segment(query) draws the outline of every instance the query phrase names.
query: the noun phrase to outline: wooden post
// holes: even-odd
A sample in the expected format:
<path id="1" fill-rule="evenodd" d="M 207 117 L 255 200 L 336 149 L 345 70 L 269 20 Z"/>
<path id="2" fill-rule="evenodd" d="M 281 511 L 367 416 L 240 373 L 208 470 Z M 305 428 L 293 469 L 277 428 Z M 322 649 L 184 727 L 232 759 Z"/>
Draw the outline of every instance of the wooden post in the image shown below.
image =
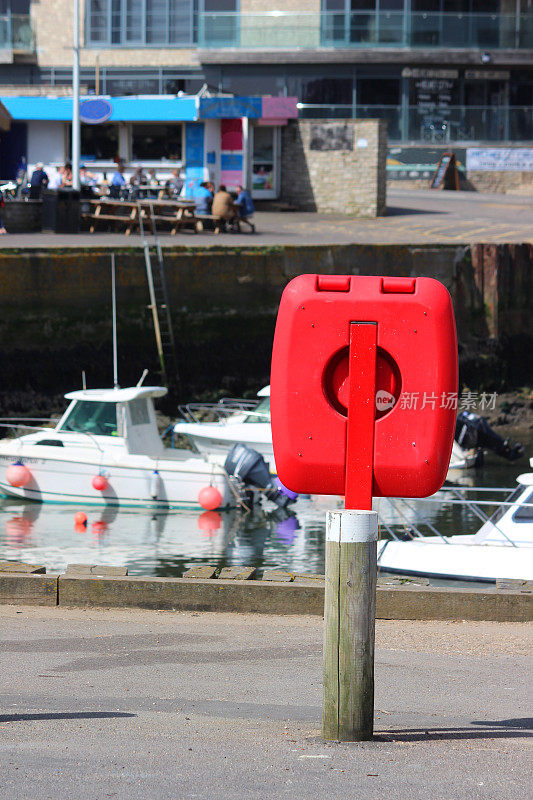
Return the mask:
<path id="1" fill-rule="evenodd" d="M 349 394 L 346 449 L 345 510 L 327 512 L 326 552 L 323 712 L 322 734 L 325 739 L 345 741 L 370 740 L 373 734 L 374 688 L 374 641 L 377 564 L 377 513 L 372 511 L 373 459 L 375 414 L 377 323 L 353 322 L 350 327 L 349 372 Z"/>
<path id="2" fill-rule="evenodd" d="M 377 512 L 345 510 L 327 512 L 325 607 L 323 708 L 322 736 L 329 740 L 351 741 L 368 740 L 373 736 L 374 682 L 374 645 L 375 597 L 377 566 Z"/>

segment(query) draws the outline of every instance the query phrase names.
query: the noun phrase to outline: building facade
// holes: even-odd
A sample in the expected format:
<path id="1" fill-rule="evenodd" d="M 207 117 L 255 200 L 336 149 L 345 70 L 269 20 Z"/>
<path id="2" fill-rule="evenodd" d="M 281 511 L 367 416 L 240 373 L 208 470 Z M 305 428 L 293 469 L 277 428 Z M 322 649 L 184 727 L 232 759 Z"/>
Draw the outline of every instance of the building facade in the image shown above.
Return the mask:
<path id="1" fill-rule="evenodd" d="M 261 2 L 254 0 L 81 0 L 81 78 L 84 92 L 107 96 L 196 94 L 205 83 L 214 92 L 246 96 L 297 97 L 300 118 L 386 119 L 389 143 L 388 176 L 395 180 L 425 179 L 443 150 L 455 150 L 460 166 L 470 174 L 512 172 L 506 165 L 520 165 L 520 174 L 533 173 L 533 0 L 292 0 Z M 71 80 L 73 0 L 0 0 L 0 96 L 11 92 L 56 93 L 67 90 Z M 131 157 L 142 151 L 147 132 L 140 128 L 122 133 Z M 261 133 L 257 157 L 267 152 L 273 161 L 275 142 Z M 88 139 L 97 135 L 85 128 L 83 147 L 99 147 Z M 517 151 L 506 160 L 493 151 L 503 149 Z"/>

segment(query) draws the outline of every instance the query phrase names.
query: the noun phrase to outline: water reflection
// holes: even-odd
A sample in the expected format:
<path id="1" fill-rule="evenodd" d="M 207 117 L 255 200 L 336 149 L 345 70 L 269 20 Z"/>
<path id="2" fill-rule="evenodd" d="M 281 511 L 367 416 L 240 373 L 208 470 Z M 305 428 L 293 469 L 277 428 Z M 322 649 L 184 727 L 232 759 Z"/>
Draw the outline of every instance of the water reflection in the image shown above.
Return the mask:
<path id="1" fill-rule="evenodd" d="M 127 566 L 131 575 L 181 576 L 187 568 L 199 563 L 227 566 L 252 565 L 260 570 L 277 567 L 305 573 L 324 572 L 325 510 L 340 506 L 340 499 L 321 497 L 312 499 L 300 498 L 290 513 L 279 509 L 268 512 L 258 507 L 249 513 L 209 511 L 189 512 L 134 509 L 85 509 L 87 524 L 75 523 L 74 516 L 81 509 L 76 506 L 35 504 L 0 498 L 0 558 L 44 564 L 49 570 L 63 571 L 70 562 Z M 482 524 L 470 507 L 452 504 L 450 494 L 441 493 L 438 504 L 411 500 L 397 504 L 385 499 L 375 501 L 380 515 L 382 536 L 403 538 L 415 535 L 418 528 L 428 535 L 434 528 L 445 535 L 475 532 Z M 467 479 L 479 485 L 514 486 L 516 474 L 527 470 L 527 461 L 522 464 L 509 465 L 498 462 L 494 471 L 489 463 L 482 472 L 470 473 Z"/>

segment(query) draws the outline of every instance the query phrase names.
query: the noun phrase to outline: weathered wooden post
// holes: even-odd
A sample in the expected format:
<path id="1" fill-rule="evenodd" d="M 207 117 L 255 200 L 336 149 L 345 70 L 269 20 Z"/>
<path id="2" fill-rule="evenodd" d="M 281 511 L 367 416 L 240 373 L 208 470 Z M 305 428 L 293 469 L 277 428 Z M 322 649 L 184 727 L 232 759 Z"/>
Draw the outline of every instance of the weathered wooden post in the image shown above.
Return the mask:
<path id="1" fill-rule="evenodd" d="M 377 514 L 372 511 L 372 496 L 424 497 L 438 491 L 445 479 L 453 442 L 458 376 L 457 340 L 451 298 L 443 285 L 429 278 L 330 275 L 302 275 L 292 280 L 284 290 L 276 324 L 271 373 L 271 405 L 274 452 L 279 479 L 289 488 L 300 493 L 345 495 L 345 510 L 327 513 L 324 658 L 323 737 L 329 739 L 349 741 L 373 738 L 374 640 L 377 564 Z"/>
<path id="2" fill-rule="evenodd" d="M 327 740 L 354 741 L 371 739 L 373 734 L 374 688 L 374 643 L 377 542 L 378 524 L 376 511 L 345 510 L 327 512 L 325 605 L 324 612 L 324 669 L 322 735 Z"/>

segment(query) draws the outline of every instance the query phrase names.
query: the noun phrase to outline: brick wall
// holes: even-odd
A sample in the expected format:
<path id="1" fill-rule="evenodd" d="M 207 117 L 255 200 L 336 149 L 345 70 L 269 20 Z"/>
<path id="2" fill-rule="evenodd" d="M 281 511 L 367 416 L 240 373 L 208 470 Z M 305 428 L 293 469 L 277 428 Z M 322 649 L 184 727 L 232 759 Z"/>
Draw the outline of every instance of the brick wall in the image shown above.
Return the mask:
<path id="1" fill-rule="evenodd" d="M 32 19 L 37 43 L 38 61 L 40 66 L 72 66 L 72 44 L 73 4 L 72 0 L 40 0 L 31 4 Z M 180 48 L 175 46 L 166 48 L 128 48 L 118 47 L 105 49 L 85 48 L 85 0 L 80 0 L 80 66 L 94 66 L 98 53 L 100 66 L 188 66 L 199 66 L 195 48 Z"/>
<path id="2" fill-rule="evenodd" d="M 304 210 L 372 217 L 384 215 L 386 207 L 386 161 L 387 147 L 386 124 L 380 120 L 292 120 L 282 131 L 281 180 L 281 199 Z"/>

